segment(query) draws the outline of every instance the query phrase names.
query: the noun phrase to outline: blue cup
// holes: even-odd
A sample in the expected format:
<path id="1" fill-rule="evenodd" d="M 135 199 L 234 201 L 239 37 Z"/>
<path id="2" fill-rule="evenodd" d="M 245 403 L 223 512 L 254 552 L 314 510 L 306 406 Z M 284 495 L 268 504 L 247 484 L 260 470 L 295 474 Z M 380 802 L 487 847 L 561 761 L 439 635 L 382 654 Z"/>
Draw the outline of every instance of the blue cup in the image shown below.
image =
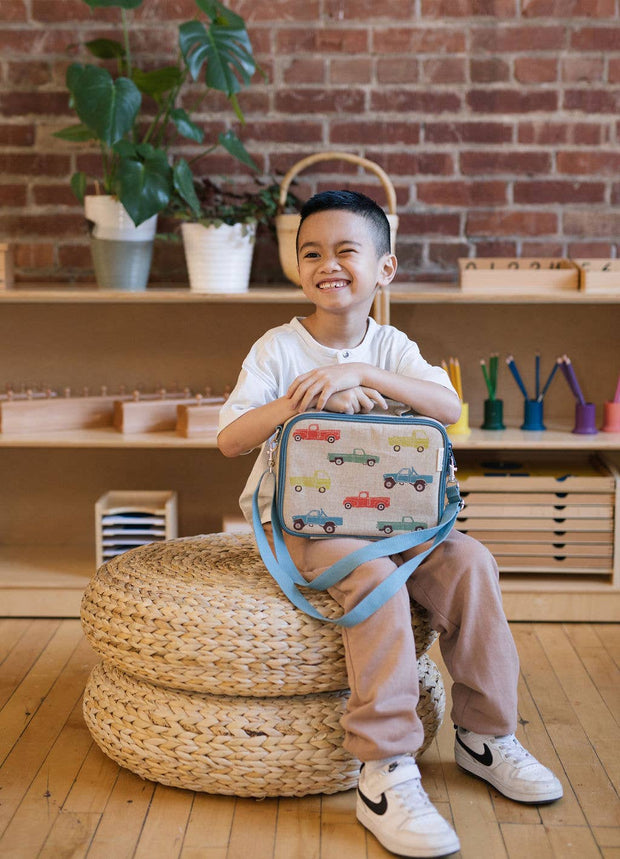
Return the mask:
<path id="1" fill-rule="evenodd" d="M 524 421 L 521 427 L 522 430 L 531 431 L 542 431 L 546 429 L 543 422 L 543 402 L 538 400 L 524 399 Z"/>

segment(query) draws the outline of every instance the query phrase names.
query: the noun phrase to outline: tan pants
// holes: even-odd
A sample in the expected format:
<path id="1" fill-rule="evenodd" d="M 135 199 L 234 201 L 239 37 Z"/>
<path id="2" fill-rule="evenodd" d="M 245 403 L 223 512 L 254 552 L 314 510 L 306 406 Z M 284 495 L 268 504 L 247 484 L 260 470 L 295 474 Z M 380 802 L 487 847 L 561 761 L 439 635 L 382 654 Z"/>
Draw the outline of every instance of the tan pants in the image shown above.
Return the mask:
<path id="1" fill-rule="evenodd" d="M 415 647 L 410 620 L 410 597 L 428 610 L 432 627 L 439 632 L 441 652 L 453 682 L 451 718 L 455 724 L 480 733 L 504 734 L 515 732 L 517 716 L 517 686 L 519 667 L 515 645 L 502 608 L 497 566 L 490 552 L 479 542 L 454 530 L 422 563 L 399 592 L 367 620 L 350 628 L 342 628 L 351 698 L 342 723 L 345 730 L 345 748 L 362 762 L 418 750 L 423 740 L 423 728 L 416 711 L 419 694 Z M 309 582 L 333 563 L 361 546 L 363 541 L 351 538 L 315 539 L 283 535 L 294 564 Z M 416 550 L 399 556 L 379 559 L 360 566 L 328 592 L 347 611 Z"/>

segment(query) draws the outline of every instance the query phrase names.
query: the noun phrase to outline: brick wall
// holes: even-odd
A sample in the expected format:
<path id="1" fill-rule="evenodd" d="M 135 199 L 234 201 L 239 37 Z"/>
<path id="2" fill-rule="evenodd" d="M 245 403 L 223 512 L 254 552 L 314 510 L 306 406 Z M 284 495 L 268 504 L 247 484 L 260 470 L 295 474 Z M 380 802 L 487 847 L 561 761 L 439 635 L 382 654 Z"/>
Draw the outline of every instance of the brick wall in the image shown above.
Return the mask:
<path id="1" fill-rule="evenodd" d="M 348 150 L 376 161 L 387 171 L 396 189 L 401 224 L 398 239 L 401 279 L 449 280 L 455 277 L 456 258 L 465 255 L 568 255 L 617 256 L 620 236 L 620 0 L 321 0 L 230 0 L 230 7 L 245 17 L 259 61 L 269 76 L 267 83 L 260 78 L 240 97 L 248 123 L 239 133 L 266 175 L 279 176 L 302 157 L 317 151 Z M 67 187 L 73 170 L 85 167 L 89 154 L 52 137 L 52 132 L 73 122 L 63 81 L 67 64 L 81 54 L 75 44 L 100 35 L 118 36 L 116 9 L 91 12 L 81 0 L 2 0 L 0 7 L 0 238 L 14 244 L 19 281 L 87 281 L 93 277 L 81 209 Z M 134 51 L 157 60 L 174 54 L 177 23 L 193 16 L 193 0 L 145 0 L 134 21 Z M 302 198 L 318 188 L 347 185 L 383 197 L 379 186 L 355 168 L 336 161 L 303 173 L 296 191 Z M 153 280 L 186 280 L 181 247 L 158 242 L 153 269 Z M 255 259 L 254 280 L 281 280 L 274 241 L 264 235 Z M 225 102 L 216 101 L 202 117 L 207 128 L 222 129 L 232 120 Z M 205 171 L 217 175 L 237 170 L 231 160 L 220 154 L 205 163 Z"/>

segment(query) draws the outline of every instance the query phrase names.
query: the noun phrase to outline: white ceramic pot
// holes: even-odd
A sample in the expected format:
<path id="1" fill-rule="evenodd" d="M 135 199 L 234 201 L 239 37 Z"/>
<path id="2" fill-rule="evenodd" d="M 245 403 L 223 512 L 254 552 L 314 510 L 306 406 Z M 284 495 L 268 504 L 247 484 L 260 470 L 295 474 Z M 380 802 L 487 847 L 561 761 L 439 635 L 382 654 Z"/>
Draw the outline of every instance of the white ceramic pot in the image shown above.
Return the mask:
<path id="1" fill-rule="evenodd" d="M 280 263 L 287 279 L 299 286 L 300 281 L 297 263 L 296 238 L 301 216 L 297 213 L 278 214 L 275 219 Z M 390 227 L 392 252 L 394 252 L 399 219 L 397 214 L 387 214 Z"/>
<path id="2" fill-rule="evenodd" d="M 181 227 L 190 285 L 190 290 L 198 292 L 242 292 L 248 290 L 256 233 L 256 224 L 214 225 L 206 226 L 194 223 L 184 223 Z"/>
<path id="3" fill-rule="evenodd" d="M 105 195 L 85 196 L 85 215 L 90 226 L 91 250 L 97 283 L 100 288 L 107 289 L 131 291 L 140 291 L 146 288 L 151 266 L 153 246 L 157 223 L 157 214 L 136 227 L 123 205 L 115 198 Z"/>

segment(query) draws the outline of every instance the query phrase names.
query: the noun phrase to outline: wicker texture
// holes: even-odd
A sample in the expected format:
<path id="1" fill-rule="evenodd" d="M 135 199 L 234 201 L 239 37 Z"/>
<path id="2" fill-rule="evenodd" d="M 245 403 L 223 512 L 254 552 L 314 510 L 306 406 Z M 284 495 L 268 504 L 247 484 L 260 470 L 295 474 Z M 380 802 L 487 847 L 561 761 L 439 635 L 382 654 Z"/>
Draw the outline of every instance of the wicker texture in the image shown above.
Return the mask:
<path id="1" fill-rule="evenodd" d="M 343 749 L 343 731 L 339 722 L 346 706 L 347 692 L 327 692 L 311 695 L 254 698 L 210 695 L 165 689 L 131 676 L 109 664 L 101 663 L 92 670 L 84 696 L 84 715 L 93 738 L 109 757 L 142 777 L 171 786 L 212 793 L 242 796 L 300 796 L 316 793 L 332 793 L 352 788 L 357 782 L 360 764 Z M 445 701 L 442 681 L 436 666 L 426 655 L 418 661 L 421 694 L 418 712 L 425 728 L 425 742 L 421 752 L 430 744 L 441 722 Z"/>
<path id="2" fill-rule="evenodd" d="M 300 695 L 343 690 L 348 687 L 341 632 L 337 627 L 309 617 L 291 605 L 264 567 L 251 535 L 214 534 L 160 542 L 134 549 L 102 565 L 83 596 L 81 613 L 83 629 L 92 646 L 103 658 L 128 673 L 163 686 L 217 695 L 246 696 Z M 412 623 L 418 655 L 424 654 L 435 638 L 422 607 L 412 605 Z M 306 592 L 321 613 L 334 617 L 342 611 L 328 594 Z"/>

